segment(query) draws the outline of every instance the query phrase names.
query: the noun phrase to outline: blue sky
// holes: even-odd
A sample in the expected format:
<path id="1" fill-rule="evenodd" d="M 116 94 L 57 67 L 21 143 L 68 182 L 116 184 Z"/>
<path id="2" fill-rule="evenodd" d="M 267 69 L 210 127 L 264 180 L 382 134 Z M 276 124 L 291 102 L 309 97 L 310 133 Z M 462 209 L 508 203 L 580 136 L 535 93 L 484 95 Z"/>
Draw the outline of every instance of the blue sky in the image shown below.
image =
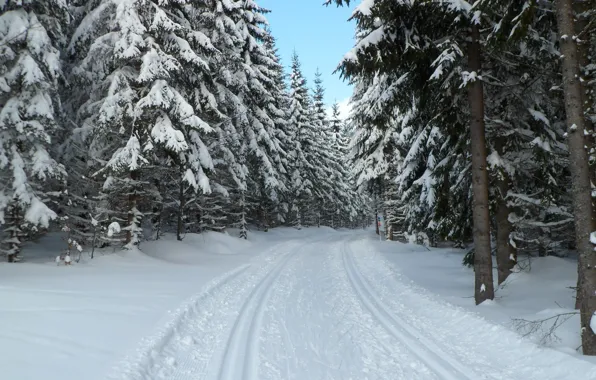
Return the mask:
<path id="1" fill-rule="evenodd" d="M 332 74 L 342 58 L 353 46 L 354 23 L 347 21 L 351 14 L 350 8 L 332 6 L 326 7 L 322 5 L 325 0 L 257 0 L 257 4 L 272 11 L 267 16 L 273 34 L 276 38 L 279 50 L 284 66 L 288 67 L 294 49 L 298 52 L 302 65 L 303 73 L 307 78 L 309 86 L 312 85 L 317 66 L 323 75 L 324 84 L 326 89 L 326 102 L 329 106 L 336 100 L 341 103 L 350 97 L 352 92 L 350 87 L 340 79 L 339 74 Z"/>

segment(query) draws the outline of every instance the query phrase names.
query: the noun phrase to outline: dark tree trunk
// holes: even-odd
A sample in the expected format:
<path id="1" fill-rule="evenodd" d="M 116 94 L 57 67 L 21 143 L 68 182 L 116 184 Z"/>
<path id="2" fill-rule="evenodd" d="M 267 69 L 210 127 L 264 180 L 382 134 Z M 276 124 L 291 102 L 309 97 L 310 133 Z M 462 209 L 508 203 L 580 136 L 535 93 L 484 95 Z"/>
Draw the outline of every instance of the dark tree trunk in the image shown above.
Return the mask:
<path id="1" fill-rule="evenodd" d="M 185 196 L 183 176 L 184 172 L 182 167 L 180 172 L 179 195 L 179 203 L 177 219 L 177 241 L 183 241 L 184 221 L 184 210 L 186 201 Z"/>
<path id="2" fill-rule="evenodd" d="M 517 252 L 510 243 L 510 235 L 512 231 L 512 226 L 508 219 L 510 211 L 508 206 L 506 198 L 510 185 L 510 179 L 508 174 L 503 170 L 499 170 L 496 174 L 496 187 L 498 192 L 496 202 L 495 218 L 496 222 L 496 257 L 498 272 L 498 284 L 502 283 L 506 280 L 517 261 Z M 495 149 L 500 156 L 504 156 L 504 137 L 500 136 L 495 139 Z"/>
<path id="3" fill-rule="evenodd" d="M 247 238 L 246 207 L 246 196 L 244 191 L 241 191 L 241 198 L 240 202 L 241 210 L 240 230 L 240 234 L 239 237 L 246 240 Z"/>
<path id="4" fill-rule="evenodd" d="M 376 234 L 379 235 L 380 233 L 380 228 L 379 223 L 380 225 L 378 209 L 375 209 L 375 218 Z"/>
<path id="5" fill-rule="evenodd" d="M 577 16 L 575 24 L 575 35 L 578 35 L 583 42 L 577 45 L 580 70 L 581 75 L 590 62 L 590 54 L 589 43 L 590 36 L 587 30 L 589 23 L 589 18 L 585 16 L 581 17 Z M 589 147 L 594 147 L 594 132 L 592 123 L 588 115 L 591 111 L 590 108 L 594 103 L 592 93 L 589 88 L 585 86 L 592 78 L 587 78 L 582 84 L 582 102 L 584 115 L 585 129 L 591 133 L 584 136 L 586 140 L 585 145 Z M 594 7 L 594 0 L 575 0 L 573 3 L 573 8 L 576 15 L 584 15 Z M 590 175 L 591 183 L 596 184 L 596 169 L 593 162 L 590 166 Z M 592 223 L 596 226 L 596 219 L 594 203 L 594 199 L 592 199 Z M 575 309 L 580 309 L 580 298 L 576 297 Z M 577 289 L 581 289 L 581 278 L 583 277 L 578 275 Z"/>
<path id="6" fill-rule="evenodd" d="M 474 269 L 475 277 L 475 303 L 479 304 L 488 299 L 493 300 L 494 292 L 490 238 L 490 229 L 488 199 L 488 189 L 487 154 L 485 138 L 484 107 L 483 89 L 482 80 L 478 79 L 468 85 L 468 90 L 471 120 L 470 121 L 472 165 L 473 205 L 473 220 L 474 228 L 473 235 L 475 247 Z M 479 76 L 481 73 L 481 58 L 480 33 L 477 25 L 472 25 L 471 40 L 468 46 L 468 60 L 470 72 L 476 72 Z"/>
<path id="7" fill-rule="evenodd" d="M 128 229 L 126 235 L 125 246 L 132 242 L 135 231 L 132 230 L 132 226 L 134 222 L 135 217 L 135 211 L 137 207 L 138 199 L 138 194 L 136 190 L 136 186 L 134 182 L 139 179 L 139 172 L 135 170 L 130 172 L 130 178 L 133 182 L 133 187 L 128 197 L 128 213 L 127 217 Z"/>
<path id="8" fill-rule="evenodd" d="M 579 80 L 580 75 L 579 64 L 580 60 L 576 43 L 572 37 L 575 33 L 574 14 L 571 0 L 556 0 L 556 6 L 557 20 L 559 32 L 560 40 L 560 49 L 562 56 L 562 71 L 568 132 L 569 160 L 572 183 L 572 195 L 576 236 L 576 243 L 579 257 L 578 264 L 578 284 L 577 295 L 580 312 L 583 352 L 587 355 L 596 355 L 596 335 L 589 325 L 596 308 L 596 255 L 593 245 L 590 241 L 590 234 L 594 229 L 592 219 L 593 212 L 591 195 L 590 172 L 587 152 L 584 147 L 585 143 L 584 132 L 586 125 L 583 113 L 582 94 L 582 86 Z"/>
<path id="9" fill-rule="evenodd" d="M 10 230 L 10 241 L 8 249 L 7 260 L 9 263 L 13 263 L 17 261 L 16 259 L 20 249 L 20 242 L 22 238 L 20 231 L 20 219 L 19 206 L 13 205 L 11 212 L 11 219 L 12 227 Z"/>

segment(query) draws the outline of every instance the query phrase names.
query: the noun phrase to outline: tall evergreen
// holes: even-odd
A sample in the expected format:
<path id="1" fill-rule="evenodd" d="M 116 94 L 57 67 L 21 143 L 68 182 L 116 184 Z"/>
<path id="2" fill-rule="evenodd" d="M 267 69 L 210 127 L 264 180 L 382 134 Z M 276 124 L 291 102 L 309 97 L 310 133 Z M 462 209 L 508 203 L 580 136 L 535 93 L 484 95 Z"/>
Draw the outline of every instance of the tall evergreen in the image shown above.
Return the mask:
<path id="1" fill-rule="evenodd" d="M 197 51 L 200 47 L 207 51 L 211 48 L 209 43 L 193 33 L 188 20 L 170 17 L 179 5 L 151 3 L 147 6 L 136 1 L 114 2 L 106 0 L 89 6 L 71 40 L 70 47 L 75 66 L 73 73 L 81 83 L 86 83 L 91 90 L 87 99 L 78 108 L 78 119 L 87 131 L 92 160 L 98 160 L 95 175 L 105 176 L 98 207 L 102 222 L 124 224 L 124 243 L 130 247 L 140 242 L 142 212 L 139 208 L 139 200 L 148 194 L 145 169 L 149 169 L 156 156 L 168 156 L 172 165 L 178 167 L 181 190 L 184 183 L 207 192 L 209 184 L 203 170 L 212 168 L 211 159 L 201 138 L 202 133 L 211 132 L 211 127 L 196 114 L 189 86 L 202 88 L 199 73 L 205 70 L 207 64 Z M 192 78 L 185 77 L 184 72 L 197 72 Z M 185 202 L 181 202 L 180 214 Z"/>
<path id="2" fill-rule="evenodd" d="M 302 73 L 298 55 L 294 53 L 291 64 L 288 128 L 289 139 L 295 142 L 288 153 L 290 162 L 290 180 L 289 193 L 291 209 L 292 222 L 296 227 L 301 228 L 304 215 L 310 211 L 308 199 L 314 195 L 315 163 L 309 160 L 313 156 L 308 154 L 313 152 L 313 143 L 316 138 L 316 134 L 310 112 L 311 101 L 305 79 Z"/>
<path id="3" fill-rule="evenodd" d="M 59 99 L 59 82 L 62 78 L 62 67 L 59 54 L 65 38 L 64 28 L 68 21 L 68 16 L 65 1 L 5 1 L 0 4 L 0 222 L 4 228 L 4 236 L 0 246 L 0 250 L 11 262 L 17 259 L 26 232 L 42 227 L 47 228 L 51 220 L 57 217 L 55 207 L 50 207 L 49 199 L 52 180 L 65 177 L 67 171 L 56 159 L 52 146 L 62 127 L 61 106 Z"/>

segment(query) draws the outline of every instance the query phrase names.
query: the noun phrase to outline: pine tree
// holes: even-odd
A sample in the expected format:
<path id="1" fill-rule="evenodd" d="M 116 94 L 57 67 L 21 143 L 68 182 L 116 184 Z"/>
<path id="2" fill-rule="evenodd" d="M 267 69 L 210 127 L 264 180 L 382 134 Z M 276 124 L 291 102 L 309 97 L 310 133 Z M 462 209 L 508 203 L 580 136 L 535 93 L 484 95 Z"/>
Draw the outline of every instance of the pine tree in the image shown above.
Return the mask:
<path id="1" fill-rule="evenodd" d="M 49 224 L 58 214 L 48 206 L 49 187 L 54 179 L 64 178 L 66 174 L 64 167 L 56 161 L 51 140 L 59 134 L 61 126 L 60 112 L 61 108 L 58 95 L 58 84 L 62 74 L 59 49 L 64 40 L 63 28 L 68 19 L 65 1 L 43 1 L 4 1 L 0 5 L 0 123 L 2 127 L 0 131 L 0 224 L 4 225 L 4 238 L 0 248 L 11 263 L 17 259 L 27 229 L 47 228 Z"/>
<path id="2" fill-rule="evenodd" d="M 306 153 L 309 161 L 315 163 L 314 167 L 315 175 L 313 179 L 314 187 L 314 195 L 313 204 L 310 206 L 311 210 L 316 211 L 316 226 L 321 226 L 321 220 L 325 213 L 335 208 L 335 204 L 341 204 L 345 193 L 344 184 L 342 180 L 340 164 L 337 158 L 339 154 L 336 150 L 336 145 L 333 144 L 333 137 L 324 103 L 324 89 L 321 74 L 317 69 L 315 76 L 313 94 L 312 98 L 311 121 L 315 133 L 313 139 L 309 145 L 310 150 Z"/>
<path id="3" fill-rule="evenodd" d="M 195 114 L 191 88 L 205 89 L 195 81 L 203 79 L 199 72 L 205 72 L 207 64 L 200 54 L 212 51 L 209 42 L 202 39 L 204 35 L 189 28 L 190 22 L 182 18 L 173 18 L 169 15 L 181 5 L 150 3 L 150 8 L 136 1 L 115 2 L 105 1 L 89 4 L 84 17 L 73 35 L 70 46 L 75 66 L 73 73 L 80 83 L 86 83 L 90 89 L 88 98 L 78 108 L 78 117 L 89 139 L 91 159 L 98 162 L 96 174 L 105 176 L 98 207 L 104 223 L 124 223 L 125 241 L 127 248 L 139 244 L 142 231 L 140 225 L 143 214 L 138 205 L 149 194 L 144 190 L 148 184 L 145 168 L 149 169 L 155 156 L 168 156 L 179 169 L 180 188 L 185 184 L 208 192 L 209 182 L 202 169 L 212 169 L 211 159 L 201 138 L 202 134 L 210 132 L 212 127 Z M 196 71 L 196 76 L 184 77 L 185 69 Z M 183 212 L 184 203 L 181 196 L 179 214 Z"/>
<path id="4" fill-rule="evenodd" d="M 243 221 L 250 208 L 247 200 L 247 194 L 252 193 L 259 197 L 263 203 L 277 202 L 280 195 L 287 190 L 284 179 L 286 169 L 282 159 L 281 145 L 277 135 L 276 119 L 282 116 L 280 93 L 275 82 L 278 72 L 281 68 L 278 64 L 274 49 L 269 44 L 273 43 L 270 33 L 264 28 L 266 21 L 264 16 L 265 10 L 259 7 L 252 1 L 243 2 L 242 17 L 238 25 L 239 29 L 245 30 L 241 53 L 244 58 L 244 65 L 246 72 L 247 84 L 240 90 L 240 95 L 247 107 L 248 121 L 243 129 L 244 133 L 243 139 L 248 142 L 247 165 L 251 177 L 257 180 L 247 182 L 253 184 L 242 196 L 242 202 L 244 209 Z"/>
<path id="5" fill-rule="evenodd" d="M 301 228 L 303 224 L 303 218 L 308 210 L 308 199 L 313 196 L 315 173 L 315 163 L 309 160 L 312 149 L 312 143 L 315 139 L 315 133 L 310 112 L 310 99 L 305 79 L 302 74 L 298 55 L 294 53 L 291 66 L 289 115 L 288 122 L 289 139 L 294 142 L 292 150 L 288 152 L 290 163 L 290 184 L 289 188 L 292 217 L 292 222 L 297 228 Z"/>

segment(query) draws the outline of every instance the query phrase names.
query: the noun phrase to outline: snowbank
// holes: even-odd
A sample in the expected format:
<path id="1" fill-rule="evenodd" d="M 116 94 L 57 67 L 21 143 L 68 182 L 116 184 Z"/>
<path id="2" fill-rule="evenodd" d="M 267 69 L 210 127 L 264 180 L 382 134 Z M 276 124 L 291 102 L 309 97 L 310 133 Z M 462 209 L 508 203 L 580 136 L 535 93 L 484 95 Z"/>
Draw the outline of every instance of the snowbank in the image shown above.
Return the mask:
<path id="1" fill-rule="evenodd" d="M 427 249 L 421 246 L 404 244 L 393 242 L 380 242 L 370 235 L 369 241 L 392 263 L 406 276 L 417 284 L 441 296 L 444 300 L 477 313 L 494 322 L 501 324 L 539 344 L 575 355 L 580 355 L 577 350 L 581 343 L 578 315 L 565 315 L 574 312 L 575 292 L 572 288 L 576 286 L 577 272 L 577 264 L 574 260 L 554 257 L 533 258 L 529 261 L 523 257 L 520 264 L 525 268 L 511 275 L 504 284 L 496 288 L 496 297 L 494 301 L 475 306 L 473 295 L 474 278 L 472 269 L 465 267 L 461 264 L 465 251 L 457 249 Z M 525 322 L 549 319 L 542 326 Z M 556 322 L 558 326 L 554 334 L 548 334 L 548 330 Z M 595 363 L 596 359 L 582 357 Z M 494 278 L 498 278 L 495 269 Z M 555 317 L 563 313 L 559 319 Z"/>
<path id="2" fill-rule="evenodd" d="M 3 379 L 12 380 L 44 379 L 49 380 L 85 379 L 90 380 L 103 378 L 115 364 L 136 347 L 143 338 L 162 327 L 171 317 L 167 310 L 176 310 L 185 300 L 198 293 L 207 282 L 224 273 L 244 265 L 268 242 L 295 236 L 297 232 L 291 229 L 283 229 L 270 233 L 253 233 L 248 242 L 226 234 L 209 233 L 202 235 L 187 235 L 181 243 L 169 235 L 160 241 L 143 243 L 140 251 L 114 252 L 97 252 L 94 261 L 83 255 L 82 261 L 71 266 L 56 266 L 54 259 L 66 247 L 60 235 L 50 235 L 28 245 L 23 255 L 24 262 L 17 264 L 0 263 L 0 326 L 0 366 Z"/>

